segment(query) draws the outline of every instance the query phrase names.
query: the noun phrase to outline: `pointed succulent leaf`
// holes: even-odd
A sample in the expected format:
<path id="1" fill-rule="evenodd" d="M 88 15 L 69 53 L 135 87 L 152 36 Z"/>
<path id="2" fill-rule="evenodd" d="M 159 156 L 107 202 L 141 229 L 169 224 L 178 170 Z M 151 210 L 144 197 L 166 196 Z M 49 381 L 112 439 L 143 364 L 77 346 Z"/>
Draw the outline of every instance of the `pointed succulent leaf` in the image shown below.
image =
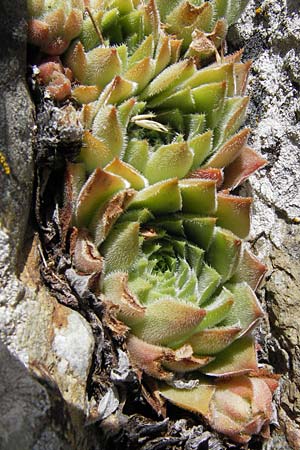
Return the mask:
<path id="1" fill-rule="evenodd" d="M 148 161 L 145 168 L 144 173 L 151 184 L 170 178 L 183 178 L 189 170 L 193 161 L 193 153 L 185 142 L 180 143 L 173 143 L 168 145 L 162 146 L 155 151 Z"/>
<path id="2" fill-rule="evenodd" d="M 145 88 L 152 78 L 154 74 L 154 61 L 149 57 L 145 57 L 145 58 L 136 63 L 125 72 L 124 77 L 128 80 L 135 82 L 137 85 L 135 92 L 136 95 Z"/>
<path id="3" fill-rule="evenodd" d="M 100 251 L 105 259 L 105 273 L 107 274 L 116 271 L 129 271 L 134 264 L 138 255 L 140 246 L 139 237 L 139 222 L 130 222 L 128 223 L 124 222 L 124 223 L 116 225 L 110 233 L 108 237 L 102 245 L 101 244 Z"/>
<path id="4" fill-rule="evenodd" d="M 132 139 L 127 145 L 124 156 L 124 161 L 131 165 L 142 173 L 144 173 L 145 167 L 148 160 L 149 150 L 149 145 L 147 140 L 140 140 Z"/>
<path id="5" fill-rule="evenodd" d="M 136 190 L 140 190 L 148 185 L 147 179 L 146 179 L 136 170 L 130 165 L 122 161 L 116 158 L 105 167 L 105 171 L 118 175 L 124 179 L 127 180 L 131 187 Z"/>
<path id="6" fill-rule="evenodd" d="M 192 75 L 195 71 L 195 67 L 193 61 L 190 59 L 186 60 L 180 61 L 172 65 L 167 68 L 157 76 L 141 94 L 141 99 L 147 99 L 152 97 L 163 92 L 174 88 Z"/>
<path id="7" fill-rule="evenodd" d="M 192 93 L 195 103 L 196 110 L 199 112 L 205 112 L 209 113 L 212 109 L 213 110 L 222 106 L 227 86 L 226 82 L 221 81 L 223 82 L 213 83 L 201 85 L 192 89 Z"/>
<path id="8" fill-rule="evenodd" d="M 248 77 L 252 62 L 248 61 L 244 63 L 236 63 L 234 66 L 235 89 L 235 95 L 241 96 L 245 94 L 246 89 L 247 85 Z"/>
<path id="9" fill-rule="evenodd" d="M 196 331 L 201 331 L 207 328 L 213 327 L 226 319 L 234 303 L 234 297 L 232 293 L 227 289 L 223 287 L 221 293 L 204 304 L 202 304 L 202 308 L 206 310 L 206 315 L 198 327 Z"/>
<path id="10" fill-rule="evenodd" d="M 206 169 L 198 169 L 194 170 L 187 175 L 187 178 L 192 178 L 208 180 L 212 180 L 216 181 L 216 187 L 219 188 L 222 186 L 224 178 L 223 175 L 223 171 L 220 169 L 212 168 L 208 168 Z"/>
<path id="11" fill-rule="evenodd" d="M 227 166 L 233 162 L 238 156 L 246 143 L 250 130 L 245 128 L 235 135 L 219 148 L 214 155 L 211 156 L 208 160 L 203 166 L 205 168 L 211 167 L 218 168 L 222 168 Z"/>
<path id="12" fill-rule="evenodd" d="M 180 57 L 180 53 L 182 44 L 182 40 L 180 39 L 170 39 L 171 56 L 171 60 L 170 61 L 172 64 L 178 61 Z"/>
<path id="13" fill-rule="evenodd" d="M 194 153 L 194 157 L 192 167 L 191 169 L 197 169 L 210 154 L 212 150 L 212 134 L 213 134 L 211 130 L 207 130 L 204 134 L 200 134 L 194 137 L 189 141 L 189 145 L 193 151 Z"/>
<path id="14" fill-rule="evenodd" d="M 210 406 L 216 389 L 213 382 L 203 377 L 203 379 L 200 378 L 200 383 L 196 388 L 192 389 L 177 389 L 172 387 L 167 384 L 160 385 L 160 392 L 164 398 L 168 399 L 168 400 L 176 405 L 185 409 L 199 414 L 199 413 L 206 417 L 210 415 Z"/>
<path id="15" fill-rule="evenodd" d="M 129 211 L 126 211 L 119 219 L 119 223 L 124 222 L 134 221 L 138 222 L 142 224 L 150 222 L 154 219 L 154 217 L 150 211 L 148 209 L 144 208 L 145 209 L 137 209 Z"/>
<path id="16" fill-rule="evenodd" d="M 150 224 L 153 225 L 156 229 L 157 227 L 167 231 L 173 235 L 178 236 L 184 237 L 185 235 L 183 225 L 183 220 L 179 217 L 171 217 L 165 216 L 167 217 L 160 217 Z"/>
<path id="17" fill-rule="evenodd" d="M 179 187 L 181 192 L 182 200 L 182 211 L 186 213 L 190 213 L 210 215 L 211 213 L 215 212 L 216 206 L 216 182 L 212 180 L 188 179 L 184 179 L 179 182 Z"/>
<path id="18" fill-rule="evenodd" d="M 177 179 L 173 178 L 166 181 L 162 181 L 155 184 L 146 188 L 139 192 L 137 194 L 132 202 L 129 207 L 131 209 L 143 208 L 147 208 L 151 211 L 156 214 L 161 214 L 171 212 L 175 212 L 181 209 L 182 201 Z"/>
<path id="19" fill-rule="evenodd" d="M 186 343 L 192 346 L 193 350 L 195 354 L 204 355 L 214 355 L 222 351 L 232 343 L 238 336 L 241 330 L 241 327 L 215 327 L 213 328 L 209 328 L 195 333 L 190 337 Z"/>
<path id="20" fill-rule="evenodd" d="M 236 340 L 229 346 L 227 347 L 223 351 L 216 355 L 216 359 L 200 370 L 207 375 L 222 376 L 227 376 L 248 373 L 257 369 L 257 361 L 254 340 L 250 337 L 243 337 Z"/>
<path id="21" fill-rule="evenodd" d="M 84 163 L 85 167 L 88 172 L 92 172 L 94 170 L 98 167 L 103 168 L 107 163 L 113 159 L 114 154 L 108 146 L 102 141 L 92 135 L 89 131 L 85 131 L 83 137 L 83 144 L 78 160 Z"/>
<path id="22" fill-rule="evenodd" d="M 108 300 L 119 307 L 118 317 L 130 325 L 140 320 L 144 317 L 145 313 L 145 308 L 140 304 L 138 300 L 130 291 L 128 287 L 128 274 L 121 272 L 115 272 L 105 277 L 103 286 L 103 290 L 104 294 Z"/>
<path id="23" fill-rule="evenodd" d="M 193 76 L 186 81 L 183 85 L 187 85 L 191 87 L 191 88 L 195 88 L 203 84 L 218 83 L 226 81 L 227 83 L 228 94 L 230 95 L 234 88 L 233 89 L 234 82 L 233 63 L 221 64 L 216 63 L 207 67 L 197 71 Z"/>
<path id="24" fill-rule="evenodd" d="M 267 270 L 267 267 L 262 263 L 248 250 L 244 249 L 238 268 L 236 272 L 233 276 L 231 280 L 232 282 L 237 283 L 244 281 L 254 290 L 256 290 L 260 283 L 263 277 Z"/>
<path id="25" fill-rule="evenodd" d="M 111 105 L 100 108 L 94 120 L 92 129 L 93 135 L 106 144 L 114 156 L 118 156 L 120 155 L 124 145 L 124 131 L 119 119 L 116 107 Z"/>
<path id="26" fill-rule="evenodd" d="M 254 150 L 246 146 L 245 146 L 242 151 L 226 168 L 224 174 L 224 182 L 223 189 L 234 189 L 257 170 L 265 165 L 269 162 L 265 159 Z"/>
<path id="27" fill-rule="evenodd" d="M 85 84 L 85 76 L 87 68 L 87 64 L 88 64 L 84 48 L 80 41 L 74 43 L 69 49 L 65 57 L 65 64 L 71 69 L 74 76 L 79 82 Z M 89 83 L 92 84 L 94 83 Z"/>
<path id="28" fill-rule="evenodd" d="M 147 4 L 145 7 L 144 12 L 145 10 L 144 19 L 144 31 L 145 35 L 152 34 L 154 38 L 157 38 L 160 28 L 160 18 L 159 11 L 156 4 L 155 0 L 148 0 Z"/>
<path id="29" fill-rule="evenodd" d="M 217 272 L 221 274 L 223 281 L 229 280 L 236 270 L 239 262 L 241 251 L 241 240 L 229 231 L 221 228 L 216 227 L 212 242 L 209 249 L 208 254 L 208 261 Z"/>
<path id="30" fill-rule="evenodd" d="M 128 62 L 129 68 L 133 66 L 136 63 L 147 58 L 152 58 L 154 53 L 154 40 L 152 35 L 151 34 L 144 39 L 144 40 L 130 57 Z"/>
<path id="31" fill-rule="evenodd" d="M 247 108 L 249 101 L 249 97 L 233 97 L 225 100 L 225 101 L 219 128 L 218 133 L 216 133 L 216 138 L 221 143 L 223 142 L 231 136 L 239 129 L 242 124 L 244 120 Z"/>
<path id="32" fill-rule="evenodd" d="M 135 113 L 135 109 L 139 106 L 135 98 L 130 98 L 122 103 L 122 104 L 118 106 L 118 115 L 121 126 L 125 129 L 128 125 L 131 118 Z"/>
<path id="33" fill-rule="evenodd" d="M 167 67 L 170 62 L 171 58 L 171 51 L 170 40 L 169 36 L 166 35 L 161 33 L 159 37 L 159 40 L 156 49 L 154 57 L 155 59 L 155 67 L 154 74 L 155 76 L 159 74 Z"/>
<path id="34" fill-rule="evenodd" d="M 98 47 L 86 53 L 86 70 L 84 74 L 79 79 L 82 83 L 90 85 L 96 85 L 101 88 L 105 87 L 115 76 L 120 74 L 122 67 L 122 63 L 116 48 L 112 48 Z M 75 55 L 71 54 L 67 54 L 67 63 L 69 67 L 73 70 L 74 61 Z"/>
<path id="35" fill-rule="evenodd" d="M 137 89 L 137 84 L 134 82 L 128 80 L 117 75 L 106 87 L 100 97 L 105 97 L 105 103 L 115 104 L 119 104 L 123 102 L 123 101 L 127 99 L 135 93 Z"/>
<path id="36" fill-rule="evenodd" d="M 243 334 L 247 333 L 250 330 L 256 325 L 257 321 L 263 317 L 264 313 L 258 301 L 256 296 L 253 291 L 247 283 L 244 282 L 232 285 L 228 283 L 226 286 L 231 292 L 234 296 L 234 303 L 230 311 L 227 316 L 222 323 L 226 326 L 231 326 L 237 323 L 240 324 L 243 330 Z"/>
<path id="37" fill-rule="evenodd" d="M 141 370 L 145 371 L 149 375 L 157 379 L 162 379 L 169 380 L 173 378 L 172 372 L 167 371 L 163 366 L 162 363 L 165 360 L 169 360 L 173 357 L 174 353 L 172 350 L 165 347 L 157 346 L 148 343 L 142 340 L 131 334 L 127 340 L 127 349 L 130 355 L 131 362 Z"/>
<path id="38" fill-rule="evenodd" d="M 129 187 L 129 184 L 123 180 L 118 176 L 108 173 L 98 168 L 97 168 L 88 179 L 86 183 L 83 186 L 79 194 L 76 207 L 76 222 L 79 227 L 85 227 L 89 225 L 93 216 L 97 210 L 99 208 L 117 192 L 121 190 Z"/>
<path id="39" fill-rule="evenodd" d="M 183 218 L 184 232 L 185 230 L 186 235 L 190 240 L 204 249 L 207 250 L 210 245 L 213 236 L 216 220 L 215 218 L 209 217 L 201 217 L 184 215 Z"/>
<path id="40" fill-rule="evenodd" d="M 188 87 L 173 94 L 166 98 L 162 97 L 159 102 L 156 98 L 155 100 L 149 103 L 149 107 L 155 107 L 159 106 L 161 110 L 162 109 L 173 109 L 180 108 L 181 111 L 185 113 L 193 113 L 195 110 L 195 102 L 191 92 L 191 89 Z"/>
<path id="41" fill-rule="evenodd" d="M 221 282 L 221 275 L 214 269 L 207 264 L 203 264 L 203 267 L 200 275 L 198 279 L 198 304 L 201 305 L 209 299 L 214 293 L 219 286 Z"/>
<path id="42" fill-rule="evenodd" d="M 75 87 L 72 91 L 72 97 L 80 104 L 85 104 L 93 102 L 97 100 L 101 91 L 97 86 L 90 86 L 83 85 Z"/>
<path id="43" fill-rule="evenodd" d="M 147 308 L 144 319 L 132 327 L 132 331 L 136 336 L 145 341 L 155 345 L 166 345 L 170 346 L 174 345 L 178 345 L 178 342 L 184 341 L 188 336 L 192 334 L 195 329 L 199 324 L 205 315 L 205 311 L 201 309 L 183 302 L 179 302 L 171 298 L 166 298 L 158 301 L 147 306 Z"/>
<path id="44" fill-rule="evenodd" d="M 245 238 L 248 236 L 250 229 L 250 209 L 252 202 L 252 198 L 248 197 L 241 197 L 230 195 L 220 192 L 217 196 L 217 209 L 216 213 L 217 219 L 217 225 L 230 230 L 240 238 Z"/>

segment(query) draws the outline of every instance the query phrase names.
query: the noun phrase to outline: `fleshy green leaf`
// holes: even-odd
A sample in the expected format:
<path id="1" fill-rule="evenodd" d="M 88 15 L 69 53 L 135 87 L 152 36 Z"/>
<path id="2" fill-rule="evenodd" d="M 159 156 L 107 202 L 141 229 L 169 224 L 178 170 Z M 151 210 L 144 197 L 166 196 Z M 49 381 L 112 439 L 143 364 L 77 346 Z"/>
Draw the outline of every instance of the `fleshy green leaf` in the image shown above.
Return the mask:
<path id="1" fill-rule="evenodd" d="M 250 229 L 250 209 L 252 202 L 252 198 L 247 197 L 241 197 L 225 194 L 221 192 L 218 195 L 217 208 L 216 215 L 218 219 L 217 224 L 222 227 L 230 230 L 234 233 L 241 238 L 245 238 L 248 236 Z"/>
<path id="2" fill-rule="evenodd" d="M 191 167 L 193 160 L 193 153 L 185 142 L 180 143 L 174 143 L 162 146 L 156 150 L 147 163 L 144 171 L 145 175 L 151 184 L 163 180 L 176 177 L 181 178 L 185 176 Z"/>
<path id="3" fill-rule="evenodd" d="M 221 376 L 228 376 L 234 374 L 241 374 L 257 370 L 257 361 L 255 349 L 255 343 L 251 337 L 244 337 L 235 341 L 228 347 L 216 356 L 216 359 L 200 370 L 208 375 Z"/>
<path id="4" fill-rule="evenodd" d="M 179 182 L 179 187 L 181 192 L 182 198 L 182 208 L 183 212 L 188 213 L 202 214 L 209 215 L 215 211 L 216 207 L 216 182 L 212 180 L 188 179 L 184 179 Z"/>
<path id="5" fill-rule="evenodd" d="M 108 237 L 102 245 L 100 249 L 101 254 L 105 257 L 105 274 L 117 271 L 129 271 L 135 262 L 139 252 L 139 222 L 127 222 L 116 225 L 110 233 Z"/>
<path id="6" fill-rule="evenodd" d="M 131 187 L 136 190 L 140 190 L 144 188 L 148 184 L 146 179 L 136 170 L 132 166 L 125 163 L 121 161 L 116 157 L 112 162 L 108 164 L 105 168 L 106 171 L 118 175 L 129 182 Z"/>
<path id="7" fill-rule="evenodd" d="M 162 181 L 144 189 L 137 194 L 132 202 L 129 207 L 131 209 L 146 208 L 156 214 L 162 214 L 170 212 L 175 212 L 181 210 L 182 201 L 178 184 L 178 180 L 176 178 L 165 181 Z"/>
<path id="8" fill-rule="evenodd" d="M 166 298 L 150 304 L 147 308 L 144 319 L 132 327 L 132 332 L 141 339 L 149 343 L 157 345 L 167 345 L 169 346 L 185 339 L 192 333 L 202 320 L 205 314 L 205 312 L 199 308 L 185 303 L 179 302 L 171 298 Z"/>
<path id="9" fill-rule="evenodd" d="M 77 201 L 76 212 L 76 222 L 79 227 L 84 227 L 88 226 L 93 216 L 97 210 L 99 208 L 111 197 L 117 192 L 121 190 L 129 187 L 129 184 L 118 176 L 106 172 L 98 168 L 92 174 L 82 188 Z"/>
<path id="10" fill-rule="evenodd" d="M 258 301 L 256 296 L 250 286 L 244 282 L 245 283 L 231 284 L 227 283 L 226 287 L 231 291 L 234 296 L 234 303 L 228 315 L 223 322 L 224 326 L 231 326 L 237 323 L 240 324 L 243 330 L 243 333 L 245 333 L 255 325 L 259 319 L 263 317 L 264 313 Z"/>
<path id="11" fill-rule="evenodd" d="M 229 279 L 233 274 L 237 268 L 239 261 L 241 250 L 241 240 L 237 238 L 234 234 L 227 230 L 219 228 L 216 228 L 211 245 L 208 252 L 208 261 L 216 271 L 222 275 L 223 282 Z"/>

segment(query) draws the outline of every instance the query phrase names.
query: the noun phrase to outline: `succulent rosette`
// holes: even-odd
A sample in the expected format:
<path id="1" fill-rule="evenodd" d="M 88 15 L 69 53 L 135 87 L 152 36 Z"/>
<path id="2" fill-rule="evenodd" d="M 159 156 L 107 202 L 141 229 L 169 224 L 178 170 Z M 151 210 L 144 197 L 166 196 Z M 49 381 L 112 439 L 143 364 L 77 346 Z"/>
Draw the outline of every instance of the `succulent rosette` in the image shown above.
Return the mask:
<path id="1" fill-rule="evenodd" d="M 30 43 L 36 45 L 45 53 L 52 55 L 61 55 L 68 47 L 71 41 L 81 33 L 83 21 L 84 0 L 27 0 L 28 13 L 29 17 L 28 26 L 28 39 Z"/>
<path id="2" fill-rule="evenodd" d="M 171 1 L 159 0 L 155 1 L 151 0 L 146 1 L 136 0 L 86 0 L 85 3 L 90 10 L 90 14 L 85 16 L 83 27 L 80 39 L 87 51 L 102 43 L 105 39 L 111 44 L 118 44 L 126 42 L 130 46 L 138 45 L 148 34 L 157 34 L 161 28 L 159 23 L 163 22 L 163 27 L 169 35 L 175 36 L 182 41 L 182 49 L 189 55 L 197 56 L 201 60 L 212 56 L 221 45 L 226 35 L 228 27 L 235 21 L 242 11 L 247 1 L 232 1 L 228 0 L 200 1 L 194 0 L 190 1 L 176 0 Z"/>
<path id="3" fill-rule="evenodd" d="M 247 249 L 242 241 L 249 235 L 251 199 L 234 195 L 229 192 L 267 161 L 246 145 L 250 129 L 241 129 L 248 103 L 245 93 L 250 64 L 241 62 L 241 52 L 225 57 L 217 53 L 227 27 L 224 16 L 230 21 L 240 10 L 240 2 L 153 2 L 116 0 L 104 2 L 85 1 L 89 14 L 85 17 L 80 38 L 73 42 L 64 56 L 64 64 L 71 70 L 77 82 L 71 94 L 82 105 L 81 116 L 84 127 L 83 145 L 77 160 L 67 165 L 64 204 L 61 215 L 64 230 L 72 228 L 70 249 L 74 270 L 83 275 L 95 274 L 93 286 L 118 320 L 125 324 L 128 350 L 133 366 L 160 381 L 160 394 L 175 404 L 204 416 L 213 428 L 240 442 L 248 442 L 252 434 L 261 432 L 266 435 L 271 413 L 271 398 L 277 382 L 271 375 L 258 369 L 255 340 L 251 332 L 264 314 L 254 292 L 266 269 Z M 197 379 L 193 389 L 179 389 L 174 380 L 180 376 Z M 202 68 L 203 61 L 216 54 L 216 62 Z"/>

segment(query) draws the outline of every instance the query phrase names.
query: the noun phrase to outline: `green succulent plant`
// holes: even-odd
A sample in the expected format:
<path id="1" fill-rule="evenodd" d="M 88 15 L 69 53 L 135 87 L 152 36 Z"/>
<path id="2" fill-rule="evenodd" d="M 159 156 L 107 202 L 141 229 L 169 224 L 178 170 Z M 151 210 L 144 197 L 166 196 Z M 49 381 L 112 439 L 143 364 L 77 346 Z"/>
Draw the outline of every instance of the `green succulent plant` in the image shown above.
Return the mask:
<path id="1" fill-rule="evenodd" d="M 205 2 L 117 0 L 97 1 L 85 1 L 89 14 L 85 16 L 79 39 L 73 42 L 64 56 L 64 64 L 71 69 L 78 83 L 73 89 L 73 97 L 82 105 L 81 116 L 84 127 L 83 145 L 77 160 L 67 165 L 63 208 L 61 214 L 63 228 L 72 228 L 70 249 L 74 268 L 81 274 L 100 273 L 99 291 L 103 301 L 127 328 L 127 346 L 133 366 L 160 381 L 160 395 L 174 403 L 204 416 L 212 427 L 239 442 L 248 442 L 252 435 L 261 432 L 266 436 L 271 413 L 272 394 L 277 385 L 276 378 L 258 368 L 255 340 L 251 332 L 264 314 L 254 292 L 266 269 L 247 249 L 242 240 L 249 235 L 251 199 L 233 195 L 229 192 L 267 161 L 246 145 L 250 129 L 241 129 L 248 103 L 245 93 L 250 63 L 241 63 L 241 52 L 225 57 L 218 52 L 229 25 L 241 10 L 241 2 Z M 179 376 L 192 376 L 195 383 L 194 389 L 180 389 L 173 381 Z M 217 61 L 203 67 L 213 54 Z"/>
<path id="2" fill-rule="evenodd" d="M 28 39 L 30 43 L 40 47 L 43 52 L 52 55 L 60 55 L 67 49 L 71 41 L 81 33 L 83 21 L 84 0 L 27 0 L 28 16 L 29 16 L 28 27 Z"/>
<path id="3" fill-rule="evenodd" d="M 140 0 L 89 0 L 85 3 L 90 7 L 93 18 L 86 15 L 80 40 L 88 51 L 100 44 L 105 39 L 111 44 L 118 44 L 126 42 L 131 47 L 137 45 L 149 34 L 157 35 L 161 29 L 160 21 L 168 34 L 175 36 L 182 41 L 182 49 L 190 55 L 197 55 L 204 59 L 214 54 L 216 49 L 219 48 L 226 35 L 228 26 L 232 24 L 241 13 L 247 1 L 227 0 L 202 1 L 196 0 L 189 1 L 177 0 L 168 1 L 162 0 L 154 1 L 150 0 L 145 2 Z"/>

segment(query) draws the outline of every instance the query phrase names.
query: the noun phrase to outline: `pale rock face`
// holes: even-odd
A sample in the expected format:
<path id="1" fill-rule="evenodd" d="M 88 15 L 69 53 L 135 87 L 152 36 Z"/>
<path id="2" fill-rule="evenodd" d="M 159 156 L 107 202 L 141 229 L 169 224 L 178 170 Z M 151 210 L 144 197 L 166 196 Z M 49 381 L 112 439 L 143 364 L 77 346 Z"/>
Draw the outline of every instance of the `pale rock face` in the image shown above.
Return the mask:
<path id="1" fill-rule="evenodd" d="M 30 253 L 31 242 L 24 244 L 24 238 L 31 206 L 34 174 L 32 138 L 34 133 L 33 108 L 26 84 L 26 38 L 25 1 L 4 1 L 3 38 L 0 49 L 1 86 L 0 113 L 0 150 L 5 156 L 10 169 L 10 176 L 0 168 L 0 335 L 1 342 L 0 353 L 0 449 L 21 450 L 43 449 L 68 450 L 70 441 L 82 440 L 82 424 L 86 407 L 86 384 L 92 359 L 94 340 L 89 324 L 82 316 L 57 302 L 42 285 L 39 275 L 37 245 L 33 246 Z M 55 423 L 55 416 L 65 418 L 66 423 Z M 37 379 L 46 379 L 43 386 Z"/>
<path id="2" fill-rule="evenodd" d="M 261 294 L 270 318 L 263 330 L 262 342 L 276 371 L 283 374 L 282 388 L 278 400 L 282 406 L 279 410 L 279 417 L 284 436 L 280 430 L 265 448 L 272 449 L 300 448 L 300 413 L 300 366 L 299 359 L 300 311 L 299 307 L 300 253 L 299 225 L 300 205 L 300 125 L 299 121 L 300 101 L 299 93 L 300 53 L 300 25 L 299 4 L 298 0 L 267 0 L 260 2 L 251 0 L 239 23 L 230 32 L 231 46 L 245 47 L 245 57 L 253 59 L 252 73 L 250 81 L 251 101 L 248 116 L 248 123 L 252 129 L 253 147 L 260 151 L 269 160 L 269 164 L 255 175 L 245 187 L 245 191 L 254 195 L 254 202 L 252 228 L 252 246 L 259 256 L 267 263 L 269 270 Z"/>

